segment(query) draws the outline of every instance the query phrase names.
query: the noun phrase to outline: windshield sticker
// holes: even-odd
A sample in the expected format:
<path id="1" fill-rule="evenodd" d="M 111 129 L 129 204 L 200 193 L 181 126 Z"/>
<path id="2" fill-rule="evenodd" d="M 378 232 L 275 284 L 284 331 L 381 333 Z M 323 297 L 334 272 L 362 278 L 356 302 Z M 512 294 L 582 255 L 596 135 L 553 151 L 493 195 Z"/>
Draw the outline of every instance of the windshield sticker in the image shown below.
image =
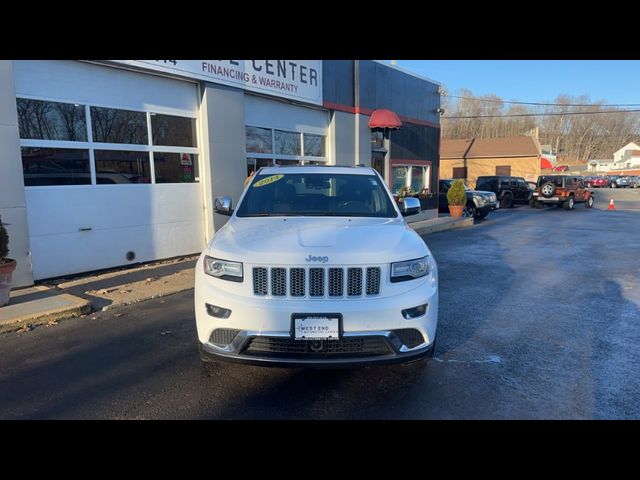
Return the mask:
<path id="1" fill-rule="evenodd" d="M 279 180 L 285 176 L 282 174 L 277 174 L 279 175 L 274 175 L 270 176 L 258 181 L 253 184 L 253 187 L 259 187 L 270 184 Z"/>

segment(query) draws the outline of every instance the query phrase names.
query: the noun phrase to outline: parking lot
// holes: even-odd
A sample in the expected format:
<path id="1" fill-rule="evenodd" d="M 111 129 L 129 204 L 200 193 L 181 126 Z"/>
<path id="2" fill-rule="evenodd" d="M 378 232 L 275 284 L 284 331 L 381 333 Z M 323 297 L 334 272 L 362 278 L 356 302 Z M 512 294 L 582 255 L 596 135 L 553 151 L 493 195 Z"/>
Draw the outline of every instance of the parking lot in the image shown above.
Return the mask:
<path id="1" fill-rule="evenodd" d="M 129 418 L 228 419 L 614 419 L 640 418 L 640 375 L 637 371 L 640 355 L 640 189 L 597 189 L 594 210 L 578 204 L 573 212 L 551 207 L 539 210 L 523 206 L 494 212 L 472 227 L 429 235 L 425 239 L 438 262 L 440 275 L 440 311 L 436 357 L 425 367 L 393 366 L 340 370 L 272 369 L 237 365 L 221 365 L 206 371 L 197 357 L 192 291 L 42 328 L 23 334 L 13 333 L 0 336 L 0 418 Z M 607 211 L 610 197 L 614 197 L 617 211 Z"/>

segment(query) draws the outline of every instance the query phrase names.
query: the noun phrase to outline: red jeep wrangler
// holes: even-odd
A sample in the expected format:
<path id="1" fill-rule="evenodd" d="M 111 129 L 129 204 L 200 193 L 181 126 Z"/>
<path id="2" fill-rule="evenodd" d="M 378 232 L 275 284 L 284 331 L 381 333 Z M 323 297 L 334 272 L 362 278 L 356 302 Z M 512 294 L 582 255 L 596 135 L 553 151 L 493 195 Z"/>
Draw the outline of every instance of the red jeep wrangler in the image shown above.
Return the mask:
<path id="1" fill-rule="evenodd" d="M 535 190 L 532 195 L 530 206 L 534 208 L 541 208 L 546 204 L 553 204 L 564 207 L 567 210 L 573 209 L 576 203 L 584 203 L 586 208 L 591 208 L 595 200 L 593 191 L 589 190 L 584 184 L 582 177 L 565 175 L 545 175 L 538 178 Z"/>

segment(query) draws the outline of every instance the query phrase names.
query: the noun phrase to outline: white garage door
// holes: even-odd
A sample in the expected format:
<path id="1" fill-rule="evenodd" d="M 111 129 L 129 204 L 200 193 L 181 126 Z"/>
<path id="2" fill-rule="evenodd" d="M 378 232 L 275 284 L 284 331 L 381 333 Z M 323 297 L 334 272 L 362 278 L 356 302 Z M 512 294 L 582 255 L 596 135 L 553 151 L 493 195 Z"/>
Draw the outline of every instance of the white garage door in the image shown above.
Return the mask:
<path id="1" fill-rule="evenodd" d="M 23 168 L 25 181 L 33 271 L 35 280 L 200 252 L 204 244 L 202 192 L 199 181 L 199 146 L 197 131 L 198 94 L 196 84 L 85 63 L 69 61 L 15 61 L 14 65 Z"/>

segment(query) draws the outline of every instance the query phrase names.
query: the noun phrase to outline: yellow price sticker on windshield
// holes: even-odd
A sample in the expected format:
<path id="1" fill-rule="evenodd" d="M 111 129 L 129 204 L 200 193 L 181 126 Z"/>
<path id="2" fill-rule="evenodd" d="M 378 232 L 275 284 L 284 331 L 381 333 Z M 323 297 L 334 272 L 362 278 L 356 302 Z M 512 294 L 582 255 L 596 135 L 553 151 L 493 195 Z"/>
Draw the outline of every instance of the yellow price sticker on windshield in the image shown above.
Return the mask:
<path id="1" fill-rule="evenodd" d="M 282 174 L 277 174 L 279 175 L 274 175 L 270 176 L 258 181 L 253 184 L 253 187 L 259 187 L 270 184 L 279 180 L 285 176 Z"/>

